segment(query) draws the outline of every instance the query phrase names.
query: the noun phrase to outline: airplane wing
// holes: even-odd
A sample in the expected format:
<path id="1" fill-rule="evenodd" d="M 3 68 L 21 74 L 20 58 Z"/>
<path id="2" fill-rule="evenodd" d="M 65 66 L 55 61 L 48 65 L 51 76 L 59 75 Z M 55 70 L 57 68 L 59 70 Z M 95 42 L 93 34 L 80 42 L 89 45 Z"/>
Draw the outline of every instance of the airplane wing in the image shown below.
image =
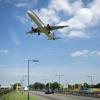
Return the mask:
<path id="1" fill-rule="evenodd" d="M 50 31 L 54 30 L 61 29 L 65 27 L 70 27 L 67 25 L 65 26 L 50 26 Z"/>
<path id="2" fill-rule="evenodd" d="M 27 34 L 30 33 L 30 34 L 39 33 L 39 31 L 40 33 L 39 28 L 34 28 L 32 27 L 30 31 L 27 32 Z"/>
<path id="3" fill-rule="evenodd" d="M 31 30 L 26 33 L 27 34 L 33 34 L 33 31 Z"/>

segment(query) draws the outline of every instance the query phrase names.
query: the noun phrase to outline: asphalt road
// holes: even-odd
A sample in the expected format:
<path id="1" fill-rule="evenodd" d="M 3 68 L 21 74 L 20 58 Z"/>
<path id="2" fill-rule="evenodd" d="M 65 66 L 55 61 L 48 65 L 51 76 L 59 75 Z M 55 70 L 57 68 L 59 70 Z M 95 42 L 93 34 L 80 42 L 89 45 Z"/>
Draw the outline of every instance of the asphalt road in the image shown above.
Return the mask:
<path id="1" fill-rule="evenodd" d="M 44 94 L 44 92 L 39 92 L 33 91 L 35 92 L 31 92 L 30 95 L 35 95 L 36 96 L 38 100 L 100 100 L 100 98 L 84 97 L 82 96 L 75 96 L 62 94 Z"/>

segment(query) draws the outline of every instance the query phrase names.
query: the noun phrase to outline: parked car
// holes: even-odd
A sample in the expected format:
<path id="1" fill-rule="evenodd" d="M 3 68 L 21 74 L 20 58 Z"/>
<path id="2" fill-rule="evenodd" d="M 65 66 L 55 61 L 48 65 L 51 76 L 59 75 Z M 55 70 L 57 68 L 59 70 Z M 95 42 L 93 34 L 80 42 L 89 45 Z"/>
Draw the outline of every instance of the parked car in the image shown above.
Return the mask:
<path id="1" fill-rule="evenodd" d="M 85 94 L 89 94 L 93 93 L 93 90 L 91 89 L 82 89 L 84 90 L 80 90 L 79 92 Z"/>
<path id="2" fill-rule="evenodd" d="M 44 90 L 45 94 L 50 94 L 54 93 L 54 90 L 53 90 L 49 88 L 50 89 L 46 89 Z"/>

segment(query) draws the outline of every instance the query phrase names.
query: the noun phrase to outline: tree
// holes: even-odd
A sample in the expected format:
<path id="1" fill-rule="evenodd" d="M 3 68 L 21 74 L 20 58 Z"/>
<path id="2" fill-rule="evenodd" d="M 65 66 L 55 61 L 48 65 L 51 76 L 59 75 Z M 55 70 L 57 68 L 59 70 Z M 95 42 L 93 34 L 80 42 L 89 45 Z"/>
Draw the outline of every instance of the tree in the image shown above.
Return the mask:
<path id="1" fill-rule="evenodd" d="M 46 88 L 50 88 L 54 90 L 57 89 L 61 88 L 60 87 L 59 83 L 55 82 L 53 83 L 48 83 L 46 84 Z"/>
<path id="2" fill-rule="evenodd" d="M 55 82 L 51 84 L 53 90 L 58 89 L 60 88 L 60 84 L 56 82 Z"/>
<path id="3" fill-rule="evenodd" d="M 73 86 L 69 84 L 68 85 L 68 90 L 72 90 L 73 88 Z"/>
<path id="4" fill-rule="evenodd" d="M 20 83 L 16 83 L 13 85 L 13 89 L 16 89 L 17 85 L 18 85 L 19 88 L 21 85 Z"/>
<path id="5" fill-rule="evenodd" d="M 48 88 L 50 88 L 54 90 L 57 89 L 61 88 L 60 87 L 59 83 L 55 82 L 53 83 L 47 83 L 46 86 Z"/>
<path id="6" fill-rule="evenodd" d="M 36 91 L 38 89 L 42 89 L 46 86 L 42 83 L 37 82 L 33 84 L 33 87 Z"/>
<path id="7" fill-rule="evenodd" d="M 86 83 L 83 84 L 84 89 L 90 88 L 90 86 Z"/>
<path id="8" fill-rule="evenodd" d="M 100 83 L 99 83 L 95 85 L 94 88 L 100 88 Z"/>
<path id="9" fill-rule="evenodd" d="M 29 86 L 29 90 L 32 90 L 33 88 L 33 84 L 30 84 Z"/>
<path id="10" fill-rule="evenodd" d="M 75 84 L 74 87 L 76 89 L 80 88 L 79 87 L 79 84 Z"/>

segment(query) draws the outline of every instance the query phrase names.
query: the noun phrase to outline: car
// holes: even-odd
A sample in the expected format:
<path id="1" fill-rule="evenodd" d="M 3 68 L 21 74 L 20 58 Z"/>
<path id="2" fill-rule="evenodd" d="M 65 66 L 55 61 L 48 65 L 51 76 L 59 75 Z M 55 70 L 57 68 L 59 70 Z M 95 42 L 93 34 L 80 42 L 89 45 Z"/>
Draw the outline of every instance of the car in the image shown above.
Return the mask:
<path id="1" fill-rule="evenodd" d="M 93 93 L 93 90 L 89 88 L 90 89 L 85 89 L 78 91 L 81 93 L 85 94 L 89 94 Z"/>
<path id="2" fill-rule="evenodd" d="M 44 90 L 45 94 L 50 94 L 54 93 L 54 90 L 50 89 L 46 89 Z"/>

